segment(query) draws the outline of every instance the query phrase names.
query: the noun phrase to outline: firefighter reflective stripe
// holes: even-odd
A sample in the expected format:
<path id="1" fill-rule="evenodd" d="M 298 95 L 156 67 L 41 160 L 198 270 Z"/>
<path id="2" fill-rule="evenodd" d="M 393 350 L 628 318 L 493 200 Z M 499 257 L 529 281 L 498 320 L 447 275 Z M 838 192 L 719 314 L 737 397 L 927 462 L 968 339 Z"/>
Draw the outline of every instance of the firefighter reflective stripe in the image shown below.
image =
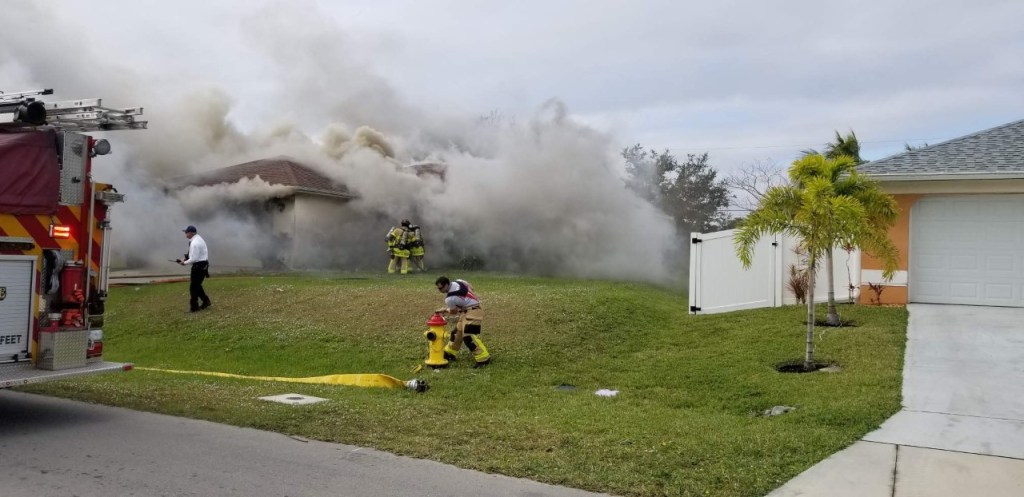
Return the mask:
<path id="1" fill-rule="evenodd" d="M 474 360 L 478 363 L 482 363 L 487 361 L 491 358 L 488 350 L 478 335 L 467 335 L 473 342 L 475 346 L 474 355 Z"/>
<path id="2" fill-rule="evenodd" d="M 187 374 L 269 381 L 314 384 L 343 385 L 348 386 L 394 388 L 407 388 L 406 382 L 385 374 L 340 374 L 321 376 L 296 378 L 282 377 L 250 376 L 226 373 L 199 371 L 172 370 L 155 368 L 135 367 L 134 369 L 138 370 L 180 374 Z"/>
<path id="3" fill-rule="evenodd" d="M 405 230 L 401 228 L 397 227 L 393 227 L 388 233 L 386 239 L 388 243 L 389 247 L 395 247 L 399 245 L 405 234 Z"/>
<path id="4" fill-rule="evenodd" d="M 411 256 L 417 257 L 425 255 L 424 243 L 418 227 L 410 231 L 409 244 Z"/>
<path id="5" fill-rule="evenodd" d="M 401 258 L 408 258 L 410 254 L 408 247 L 405 246 L 405 238 L 406 230 L 399 228 L 393 228 L 391 232 L 389 232 L 387 240 L 388 240 L 388 245 L 392 250 L 393 256 Z"/>

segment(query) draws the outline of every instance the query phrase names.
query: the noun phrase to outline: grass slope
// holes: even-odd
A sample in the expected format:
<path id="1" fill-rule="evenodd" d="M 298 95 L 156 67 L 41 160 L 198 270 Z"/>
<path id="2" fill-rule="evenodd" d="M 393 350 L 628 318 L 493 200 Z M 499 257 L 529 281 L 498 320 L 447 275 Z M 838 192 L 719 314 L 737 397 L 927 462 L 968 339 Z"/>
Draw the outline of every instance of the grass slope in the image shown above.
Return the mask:
<path id="1" fill-rule="evenodd" d="M 900 377 L 907 314 L 904 308 L 843 306 L 840 311 L 859 326 L 818 331 L 818 357 L 842 365 L 841 373 L 778 374 L 774 365 L 802 357 L 804 309 L 797 307 L 745 311 L 709 316 L 688 316 L 685 296 L 642 284 L 471 274 L 467 278 L 485 301 L 484 338 L 494 357 L 494 365 L 474 371 L 467 356 L 447 371 L 419 373 L 432 384 L 426 395 L 399 390 L 303 385 L 138 371 L 34 386 L 30 390 L 95 402 L 252 427 L 323 440 L 361 445 L 481 470 L 580 488 L 635 496 L 755 496 L 764 494 L 873 429 L 899 408 Z M 216 278 L 206 283 L 215 307 L 199 314 L 187 314 L 187 283 L 114 289 L 107 311 L 106 360 L 135 362 L 138 366 L 276 376 L 310 376 L 339 373 L 384 373 L 404 379 L 426 353 L 425 322 L 442 301 L 428 274 L 400 278 L 335 276 Z M 259 396 L 295 392 L 327 398 L 330 402 L 296 408 L 257 400 Z M 775 405 L 798 406 L 796 411 L 769 419 L 754 415 Z M 602 387 L 621 391 L 608 399 L 593 394 Z M 569 392 L 554 388 L 564 383 L 578 388 Z"/>

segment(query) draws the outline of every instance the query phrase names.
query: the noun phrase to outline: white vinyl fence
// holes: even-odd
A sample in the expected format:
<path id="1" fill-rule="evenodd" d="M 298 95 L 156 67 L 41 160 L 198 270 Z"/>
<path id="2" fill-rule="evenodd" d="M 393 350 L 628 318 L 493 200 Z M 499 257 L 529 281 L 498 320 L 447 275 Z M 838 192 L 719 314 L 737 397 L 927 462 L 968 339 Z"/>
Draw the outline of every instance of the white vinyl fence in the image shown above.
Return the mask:
<path id="1" fill-rule="evenodd" d="M 796 298 L 787 286 L 790 265 L 802 267 L 799 255 L 794 250 L 799 245 L 796 239 L 782 235 L 767 235 L 755 245 L 750 269 L 744 269 L 736 253 L 734 242 L 735 229 L 711 233 L 691 233 L 690 259 L 689 304 L 691 314 L 706 314 L 727 312 L 736 310 L 797 304 Z M 837 302 L 845 302 L 851 298 L 856 299 L 859 294 L 860 280 L 860 251 L 849 252 L 837 248 L 833 251 L 835 297 Z M 816 274 L 814 302 L 827 302 L 827 274 L 820 269 Z"/>

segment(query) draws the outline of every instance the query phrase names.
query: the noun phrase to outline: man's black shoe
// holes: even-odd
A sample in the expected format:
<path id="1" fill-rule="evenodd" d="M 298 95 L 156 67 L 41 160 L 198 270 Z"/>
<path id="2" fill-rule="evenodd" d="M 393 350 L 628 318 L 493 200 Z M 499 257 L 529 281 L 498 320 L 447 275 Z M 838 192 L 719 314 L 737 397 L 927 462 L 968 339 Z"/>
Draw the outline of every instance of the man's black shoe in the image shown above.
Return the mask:
<path id="1" fill-rule="evenodd" d="M 201 305 L 198 310 L 204 310 L 210 307 L 211 307 L 211 303 L 208 302 Z"/>
<path id="2" fill-rule="evenodd" d="M 472 368 L 478 368 L 486 366 L 490 364 L 490 359 L 488 358 L 487 360 L 475 362 L 475 363 Z"/>
<path id="3" fill-rule="evenodd" d="M 457 356 L 454 355 L 446 351 L 443 354 L 444 359 L 448 360 L 449 361 L 457 361 Z"/>

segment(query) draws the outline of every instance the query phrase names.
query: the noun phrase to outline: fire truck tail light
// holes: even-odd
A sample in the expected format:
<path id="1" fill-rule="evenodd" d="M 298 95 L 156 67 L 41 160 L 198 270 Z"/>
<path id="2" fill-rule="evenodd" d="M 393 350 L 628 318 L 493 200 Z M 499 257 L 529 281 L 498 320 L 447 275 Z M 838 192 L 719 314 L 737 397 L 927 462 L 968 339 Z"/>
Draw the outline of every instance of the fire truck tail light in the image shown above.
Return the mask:
<path id="1" fill-rule="evenodd" d="M 52 238 L 59 239 L 66 239 L 70 238 L 71 234 L 71 230 L 69 226 L 54 225 L 50 225 L 49 233 Z"/>

